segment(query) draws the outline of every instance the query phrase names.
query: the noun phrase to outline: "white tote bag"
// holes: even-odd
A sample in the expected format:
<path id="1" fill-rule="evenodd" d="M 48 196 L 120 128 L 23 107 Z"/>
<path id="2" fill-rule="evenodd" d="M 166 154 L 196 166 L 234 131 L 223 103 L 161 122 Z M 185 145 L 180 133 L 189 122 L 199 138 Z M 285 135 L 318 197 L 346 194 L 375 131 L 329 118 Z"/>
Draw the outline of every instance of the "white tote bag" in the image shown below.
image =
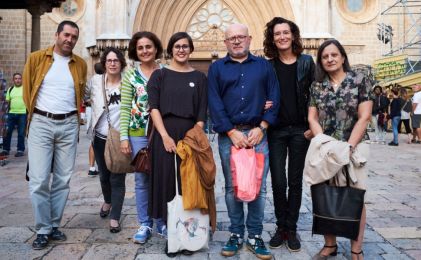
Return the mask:
<path id="1" fill-rule="evenodd" d="M 174 158 L 175 164 L 175 176 L 176 194 L 173 200 L 167 203 L 168 211 L 167 225 L 168 229 L 168 253 L 175 253 L 185 249 L 191 251 L 196 251 L 203 248 L 208 250 L 209 232 L 210 225 L 208 213 L 205 215 L 201 214 L 200 209 L 184 210 L 182 197 L 178 192 L 177 169 L 176 153 Z"/>

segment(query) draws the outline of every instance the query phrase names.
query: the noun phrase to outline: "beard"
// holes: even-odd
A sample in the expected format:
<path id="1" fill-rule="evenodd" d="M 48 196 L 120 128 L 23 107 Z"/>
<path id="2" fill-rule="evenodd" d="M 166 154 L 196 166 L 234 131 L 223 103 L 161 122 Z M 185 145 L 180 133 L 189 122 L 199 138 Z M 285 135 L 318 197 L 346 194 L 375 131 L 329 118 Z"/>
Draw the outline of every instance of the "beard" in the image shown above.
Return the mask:
<path id="1" fill-rule="evenodd" d="M 228 52 L 231 57 L 236 58 L 242 58 L 248 55 L 249 49 L 250 48 L 245 48 L 243 51 L 239 52 L 234 52 L 233 50 L 229 50 Z"/>

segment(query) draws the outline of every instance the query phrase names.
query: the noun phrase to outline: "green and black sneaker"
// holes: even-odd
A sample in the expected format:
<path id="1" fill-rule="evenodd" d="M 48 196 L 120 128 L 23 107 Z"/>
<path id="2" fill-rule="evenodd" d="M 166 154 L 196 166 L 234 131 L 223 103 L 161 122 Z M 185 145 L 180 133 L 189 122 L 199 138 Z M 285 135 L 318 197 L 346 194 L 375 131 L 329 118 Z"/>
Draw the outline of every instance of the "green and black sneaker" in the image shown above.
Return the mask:
<path id="1" fill-rule="evenodd" d="M 239 234 L 231 233 L 230 238 L 222 249 L 221 251 L 221 255 L 229 257 L 235 255 L 239 249 L 241 249 L 243 245 L 243 240 L 240 236 Z"/>
<path id="2" fill-rule="evenodd" d="M 260 235 L 255 235 L 255 236 L 251 238 L 249 237 L 247 240 L 246 244 L 248 249 L 254 253 L 259 259 L 268 260 L 272 258 L 272 255 L 270 251 L 266 249 L 264 242 Z"/>

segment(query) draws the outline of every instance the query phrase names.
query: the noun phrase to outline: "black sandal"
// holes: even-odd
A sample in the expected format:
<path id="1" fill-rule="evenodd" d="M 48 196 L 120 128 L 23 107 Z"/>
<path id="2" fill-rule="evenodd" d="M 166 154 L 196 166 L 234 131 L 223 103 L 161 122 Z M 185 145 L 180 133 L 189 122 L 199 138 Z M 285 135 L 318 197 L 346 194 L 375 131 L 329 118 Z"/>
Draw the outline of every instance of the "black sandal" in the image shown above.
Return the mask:
<path id="1" fill-rule="evenodd" d="M 116 227 L 114 227 L 110 225 L 110 232 L 113 233 L 117 233 L 121 231 L 121 225 L 120 224 Z"/>
<path id="2" fill-rule="evenodd" d="M 324 245 L 323 248 L 335 248 L 335 250 L 328 255 L 321 255 L 321 251 L 314 256 L 313 255 L 312 260 L 324 260 L 329 258 L 327 257 L 333 256 L 337 256 L 337 252 L 338 248 L 337 244 L 331 246 L 327 245 Z"/>
<path id="3" fill-rule="evenodd" d="M 330 252 L 329 256 L 337 256 L 338 245 L 336 244 L 332 246 L 324 245 L 324 248 L 335 248 L 335 249 L 331 254 Z"/>
<path id="4" fill-rule="evenodd" d="M 104 203 L 101 207 L 100 212 L 100 214 L 99 212 L 101 218 L 104 218 L 108 216 L 110 212 L 110 209 L 106 210 L 103 210 Z"/>
<path id="5" fill-rule="evenodd" d="M 365 256 L 364 255 L 364 253 L 362 249 L 359 253 L 358 253 L 351 250 L 351 254 L 353 254 L 357 255 L 358 258 L 356 259 L 359 259 L 359 255 Z"/>

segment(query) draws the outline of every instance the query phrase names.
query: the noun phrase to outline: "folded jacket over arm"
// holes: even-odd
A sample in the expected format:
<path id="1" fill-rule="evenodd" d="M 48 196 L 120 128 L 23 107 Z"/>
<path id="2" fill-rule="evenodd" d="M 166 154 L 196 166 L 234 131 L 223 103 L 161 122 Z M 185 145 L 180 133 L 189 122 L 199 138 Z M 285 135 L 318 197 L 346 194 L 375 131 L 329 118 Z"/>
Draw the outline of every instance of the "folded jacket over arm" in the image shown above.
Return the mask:
<path id="1" fill-rule="evenodd" d="M 347 165 L 351 181 L 350 186 L 361 189 L 366 189 L 365 179 L 367 178 L 367 169 L 366 165 L 369 154 L 369 146 L 365 143 L 359 143 L 352 154 L 350 154 L 350 148 L 347 142 L 340 141 L 330 136 L 321 133 L 312 139 L 306 157 L 304 171 L 304 180 L 309 186 L 331 180 L 335 186 L 346 186 L 346 179 L 342 172 L 342 168 Z"/>
<path id="2" fill-rule="evenodd" d="M 204 212 L 209 214 L 212 230 L 215 231 L 216 227 L 216 210 L 214 188 L 216 172 L 216 168 L 211 147 L 206 135 L 201 127 L 196 124 L 193 128 L 188 131 L 184 139 L 178 142 L 177 147 L 177 153 L 183 160 L 180 167 L 180 172 L 182 185 L 183 199 L 183 205 L 187 205 L 191 208 L 200 208 Z M 187 187 L 187 183 L 197 183 L 196 178 L 200 179 L 200 187 Z M 205 195 L 205 207 L 203 204 L 203 200 L 200 198 L 202 193 Z"/>

